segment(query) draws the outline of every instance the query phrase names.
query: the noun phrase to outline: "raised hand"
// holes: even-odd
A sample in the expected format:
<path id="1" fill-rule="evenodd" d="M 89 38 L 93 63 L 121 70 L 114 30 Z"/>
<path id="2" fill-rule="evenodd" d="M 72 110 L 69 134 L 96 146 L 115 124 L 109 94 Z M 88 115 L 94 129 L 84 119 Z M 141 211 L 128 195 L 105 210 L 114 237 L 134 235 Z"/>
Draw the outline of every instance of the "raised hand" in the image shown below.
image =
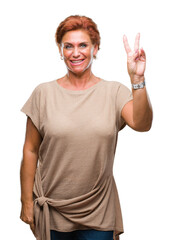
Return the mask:
<path id="1" fill-rule="evenodd" d="M 128 41 L 126 35 L 123 36 L 123 40 L 125 49 L 127 54 L 127 65 L 128 73 L 131 79 L 131 82 L 135 84 L 136 83 L 140 82 L 144 77 L 144 75 L 146 64 L 146 55 L 142 47 L 140 50 L 139 47 L 140 34 L 139 32 L 136 36 L 134 47 L 134 50 L 131 50 L 130 45 L 129 47 Z"/>

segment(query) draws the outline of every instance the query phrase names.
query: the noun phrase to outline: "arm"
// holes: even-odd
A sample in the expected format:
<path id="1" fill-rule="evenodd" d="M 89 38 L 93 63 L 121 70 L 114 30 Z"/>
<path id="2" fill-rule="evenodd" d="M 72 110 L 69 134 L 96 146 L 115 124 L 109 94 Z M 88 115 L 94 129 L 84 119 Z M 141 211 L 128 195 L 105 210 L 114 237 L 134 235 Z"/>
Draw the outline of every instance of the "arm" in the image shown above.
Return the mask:
<path id="1" fill-rule="evenodd" d="M 132 88 L 133 100 L 127 103 L 123 108 L 121 114 L 122 117 L 129 126 L 133 129 L 137 131 L 149 131 L 151 127 L 152 124 L 153 114 L 151 103 L 149 97 L 147 93 L 146 86 L 143 87 L 145 88 L 135 90 L 133 89 Z M 125 35 L 123 39 L 125 48 L 127 55 L 127 65 L 128 71 L 130 78 L 132 84 L 137 84 L 143 82 L 145 78 L 144 75 L 145 68 L 146 64 L 146 56 L 144 50 L 141 48 L 139 51 L 139 44 L 140 34 L 137 34 L 134 47 L 134 51 L 131 50 L 128 43 L 127 39 Z"/>
<path id="2" fill-rule="evenodd" d="M 137 131 L 143 132 L 144 131 L 149 131 L 152 125 L 153 113 L 151 103 L 147 92 L 146 85 L 144 88 L 136 90 L 132 89 L 133 99 L 126 104 L 125 105 L 122 110 L 121 114 L 126 123 L 133 129 Z M 144 79 L 141 79 L 143 80 L 139 82 L 143 82 Z"/>
<path id="3" fill-rule="evenodd" d="M 39 147 L 42 140 L 41 136 L 29 117 L 27 119 L 26 133 L 25 138 L 25 142 L 23 148 L 23 158 L 21 164 L 20 172 L 21 190 L 21 201 L 22 205 L 21 214 L 20 216 L 21 220 L 29 224 L 34 234 L 33 208 L 33 190 L 34 180 L 37 164 Z"/>

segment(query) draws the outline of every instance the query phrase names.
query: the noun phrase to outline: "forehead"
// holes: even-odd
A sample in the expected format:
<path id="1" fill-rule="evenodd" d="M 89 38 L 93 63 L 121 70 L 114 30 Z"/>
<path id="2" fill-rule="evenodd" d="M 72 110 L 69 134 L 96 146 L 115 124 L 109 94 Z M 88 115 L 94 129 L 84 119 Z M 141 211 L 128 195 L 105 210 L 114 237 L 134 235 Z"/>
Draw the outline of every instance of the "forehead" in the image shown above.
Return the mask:
<path id="1" fill-rule="evenodd" d="M 62 39 L 63 44 L 65 42 L 75 43 L 84 42 L 91 42 L 89 34 L 84 30 L 73 30 L 75 31 L 70 31 L 65 33 Z"/>

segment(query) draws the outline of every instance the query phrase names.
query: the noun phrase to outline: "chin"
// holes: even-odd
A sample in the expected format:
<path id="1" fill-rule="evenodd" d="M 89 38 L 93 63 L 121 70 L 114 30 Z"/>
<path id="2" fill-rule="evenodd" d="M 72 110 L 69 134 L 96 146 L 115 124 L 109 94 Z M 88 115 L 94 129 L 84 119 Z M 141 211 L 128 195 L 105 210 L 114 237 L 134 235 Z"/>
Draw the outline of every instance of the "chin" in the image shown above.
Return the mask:
<path id="1" fill-rule="evenodd" d="M 77 74 L 81 74 L 87 70 L 90 66 L 90 64 L 88 64 L 88 66 L 82 68 L 76 69 L 78 68 L 72 68 L 66 65 L 68 69 L 69 70 L 74 73 Z"/>
<path id="2" fill-rule="evenodd" d="M 77 75 L 81 75 L 84 71 L 85 73 L 85 70 L 81 70 L 77 71 L 78 70 L 69 69 L 69 71 Z"/>

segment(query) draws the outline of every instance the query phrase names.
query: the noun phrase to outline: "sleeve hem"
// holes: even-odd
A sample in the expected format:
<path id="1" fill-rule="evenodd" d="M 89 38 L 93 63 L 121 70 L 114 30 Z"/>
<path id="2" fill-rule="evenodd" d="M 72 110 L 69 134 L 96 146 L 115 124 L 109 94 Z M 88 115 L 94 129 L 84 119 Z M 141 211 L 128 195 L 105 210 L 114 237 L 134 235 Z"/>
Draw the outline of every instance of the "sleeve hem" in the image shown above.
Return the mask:
<path id="1" fill-rule="evenodd" d="M 40 133 L 39 123 L 38 122 L 34 117 L 32 114 L 27 111 L 26 111 L 23 109 L 19 110 L 27 115 L 26 116 L 30 117 L 30 118 L 32 121 L 34 125 L 37 129 L 39 132 Z"/>
<path id="2" fill-rule="evenodd" d="M 127 103 L 132 100 L 133 100 L 133 96 L 130 96 L 129 98 L 125 100 L 121 106 L 120 111 L 119 115 L 120 114 L 121 123 L 120 121 L 119 131 L 120 131 L 127 125 L 123 118 L 122 119 L 121 113 L 123 108 L 126 104 Z"/>
<path id="3" fill-rule="evenodd" d="M 129 98 L 124 101 L 120 109 L 120 116 L 122 111 L 122 110 L 126 103 L 127 103 L 132 100 L 133 100 L 133 96 L 130 96 Z"/>

